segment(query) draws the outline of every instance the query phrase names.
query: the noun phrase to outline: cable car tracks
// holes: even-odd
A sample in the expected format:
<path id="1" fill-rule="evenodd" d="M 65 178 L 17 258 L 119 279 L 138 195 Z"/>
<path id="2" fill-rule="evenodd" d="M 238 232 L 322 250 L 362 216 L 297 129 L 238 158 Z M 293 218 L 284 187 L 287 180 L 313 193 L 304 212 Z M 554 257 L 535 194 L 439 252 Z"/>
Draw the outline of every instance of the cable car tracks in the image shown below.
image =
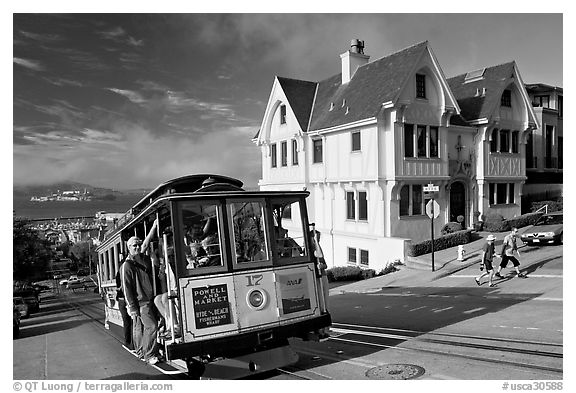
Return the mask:
<path id="1" fill-rule="evenodd" d="M 563 355 L 563 345 L 558 343 L 530 341 L 495 337 L 485 337 L 437 332 L 426 332 L 420 331 L 334 323 L 332 327 L 333 336 L 330 340 L 355 345 L 364 345 L 384 349 L 390 349 L 409 352 L 422 352 L 483 362 L 495 363 L 509 366 L 532 369 L 552 373 L 556 376 L 563 373 L 562 363 Z"/>

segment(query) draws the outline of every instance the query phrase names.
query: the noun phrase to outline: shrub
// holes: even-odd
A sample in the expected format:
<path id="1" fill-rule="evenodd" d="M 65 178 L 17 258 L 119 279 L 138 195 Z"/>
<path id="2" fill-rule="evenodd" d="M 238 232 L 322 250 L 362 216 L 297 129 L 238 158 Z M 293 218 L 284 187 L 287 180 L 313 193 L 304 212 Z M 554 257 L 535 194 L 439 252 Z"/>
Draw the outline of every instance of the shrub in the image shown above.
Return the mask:
<path id="1" fill-rule="evenodd" d="M 441 234 L 444 235 L 455 232 L 460 231 L 463 229 L 461 224 L 457 222 L 450 222 L 446 224 L 445 224 L 441 231 Z"/>
<path id="2" fill-rule="evenodd" d="M 472 238 L 472 230 L 466 229 L 468 230 L 462 230 L 439 237 L 434 239 L 434 250 L 436 251 L 456 246 L 462 244 L 466 244 L 470 242 Z M 427 240 L 421 243 L 409 244 L 407 252 L 408 256 L 413 256 L 413 257 L 432 252 L 432 240 Z"/>
<path id="3" fill-rule="evenodd" d="M 490 213 L 486 215 L 484 222 L 483 230 L 490 232 L 501 232 L 506 231 L 510 229 L 510 227 L 508 223 L 501 214 L 495 213 Z"/>
<path id="4" fill-rule="evenodd" d="M 374 269 L 363 269 L 359 267 L 355 266 L 338 266 L 327 270 L 327 277 L 329 282 L 342 281 L 356 281 L 374 277 L 376 275 Z"/>
<path id="5" fill-rule="evenodd" d="M 540 213 L 529 213 L 516 217 L 506 220 L 508 222 L 509 228 L 515 227 L 517 228 L 521 228 L 526 226 L 535 224 L 537 220 L 541 217 L 543 213 L 539 212 Z"/>
<path id="6" fill-rule="evenodd" d="M 388 261 L 383 269 L 378 272 L 377 276 L 388 274 L 394 272 L 398 270 L 395 266 L 402 265 L 402 262 L 398 259 L 393 261 Z"/>

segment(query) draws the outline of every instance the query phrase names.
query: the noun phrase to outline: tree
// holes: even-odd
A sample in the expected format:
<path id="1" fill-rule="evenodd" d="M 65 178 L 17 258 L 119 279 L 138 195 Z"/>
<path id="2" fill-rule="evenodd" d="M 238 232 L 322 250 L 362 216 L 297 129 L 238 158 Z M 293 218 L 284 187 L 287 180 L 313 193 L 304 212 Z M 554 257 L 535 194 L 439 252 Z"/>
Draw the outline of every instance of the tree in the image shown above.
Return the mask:
<path id="1" fill-rule="evenodd" d="M 22 280 L 31 279 L 44 276 L 51 260 L 54 256 L 50 243 L 39 236 L 38 232 L 33 229 L 29 220 L 17 218 L 13 218 L 13 278 L 16 280 Z"/>
<path id="2" fill-rule="evenodd" d="M 74 260 L 78 261 L 78 266 L 84 266 L 89 267 L 89 263 L 91 260 L 94 264 L 98 257 L 95 248 L 90 241 L 86 241 L 74 243 L 70 249 L 70 253 Z"/>

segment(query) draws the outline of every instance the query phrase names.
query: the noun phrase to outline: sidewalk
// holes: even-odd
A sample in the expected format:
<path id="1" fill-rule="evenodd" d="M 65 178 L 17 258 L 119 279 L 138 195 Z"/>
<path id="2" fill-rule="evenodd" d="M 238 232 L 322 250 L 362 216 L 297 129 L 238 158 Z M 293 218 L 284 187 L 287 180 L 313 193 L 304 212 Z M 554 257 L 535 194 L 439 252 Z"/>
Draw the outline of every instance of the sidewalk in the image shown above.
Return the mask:
<path id="1" fill-rule="evenodd" d="M 432 253 L 426 254 L 416 257 L 409 257 L 404 265 L 400 266 L 399 271 L 370 279 L 355 282 L 343 285 L 331 287 L 330 294 L 335 295 L 348 292 L 359 293 L 374 292 L 378 291 L 387 286 L 423 285 L 430 282 L 447 276 L 473 265 L 480 263 L 482 248 L 486 241 L 486 237 L 492 232 L 476 232 L 481 238 L 464 245 L 465 252 L 463 261 L 457 261 L 457 246 L 434 252 L 434 271 L 432 271 Z M 497 253 L 502 243 L 503 239 L 509 232 L 492 233 L 496 238 L 495 245 Z"/>

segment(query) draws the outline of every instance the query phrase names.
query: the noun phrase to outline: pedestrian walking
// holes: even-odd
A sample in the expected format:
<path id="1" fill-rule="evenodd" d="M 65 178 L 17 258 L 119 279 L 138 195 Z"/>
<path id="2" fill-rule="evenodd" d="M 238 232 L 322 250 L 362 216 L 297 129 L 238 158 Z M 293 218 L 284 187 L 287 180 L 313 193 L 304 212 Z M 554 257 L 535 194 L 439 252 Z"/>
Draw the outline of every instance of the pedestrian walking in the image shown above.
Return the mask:
<path id="1" fill-rule="evenodd" d="M 481 284 L 481 279 L 487 275 L 489 276 L 489 286 L 492 287 L 494 286 L 493 281 L 492 282 L 494 272 L 492 263 L 495 255 L 495 248 L 494 246 L 495 236 L 491 234 L 486 238 L 486 243 L 483 247 L 482 254 L 482 262 L 486 270 L 479 276 L 475 278 L 475 281 L 479 287 Z"/>
<path id="2" fill-rule="evenodd" d="M 515 270 L 518 278 L 526 278 L 526 275 L 522 274 L 519 269 L 520 261 L 519 263 L 520 254 L 517 245 L 518 229 L 514 227 L 511 231 L 504 239 L 501 251 L 501 262 L 496 273 L 496 277 L 503 278 L 503 277 L 500 273 L 502 269 L 506 267 L 508 263 L 508 261 L 512 261 Z M 514 252 L 518 257 L 517 259 L 514 254 Z"/>

